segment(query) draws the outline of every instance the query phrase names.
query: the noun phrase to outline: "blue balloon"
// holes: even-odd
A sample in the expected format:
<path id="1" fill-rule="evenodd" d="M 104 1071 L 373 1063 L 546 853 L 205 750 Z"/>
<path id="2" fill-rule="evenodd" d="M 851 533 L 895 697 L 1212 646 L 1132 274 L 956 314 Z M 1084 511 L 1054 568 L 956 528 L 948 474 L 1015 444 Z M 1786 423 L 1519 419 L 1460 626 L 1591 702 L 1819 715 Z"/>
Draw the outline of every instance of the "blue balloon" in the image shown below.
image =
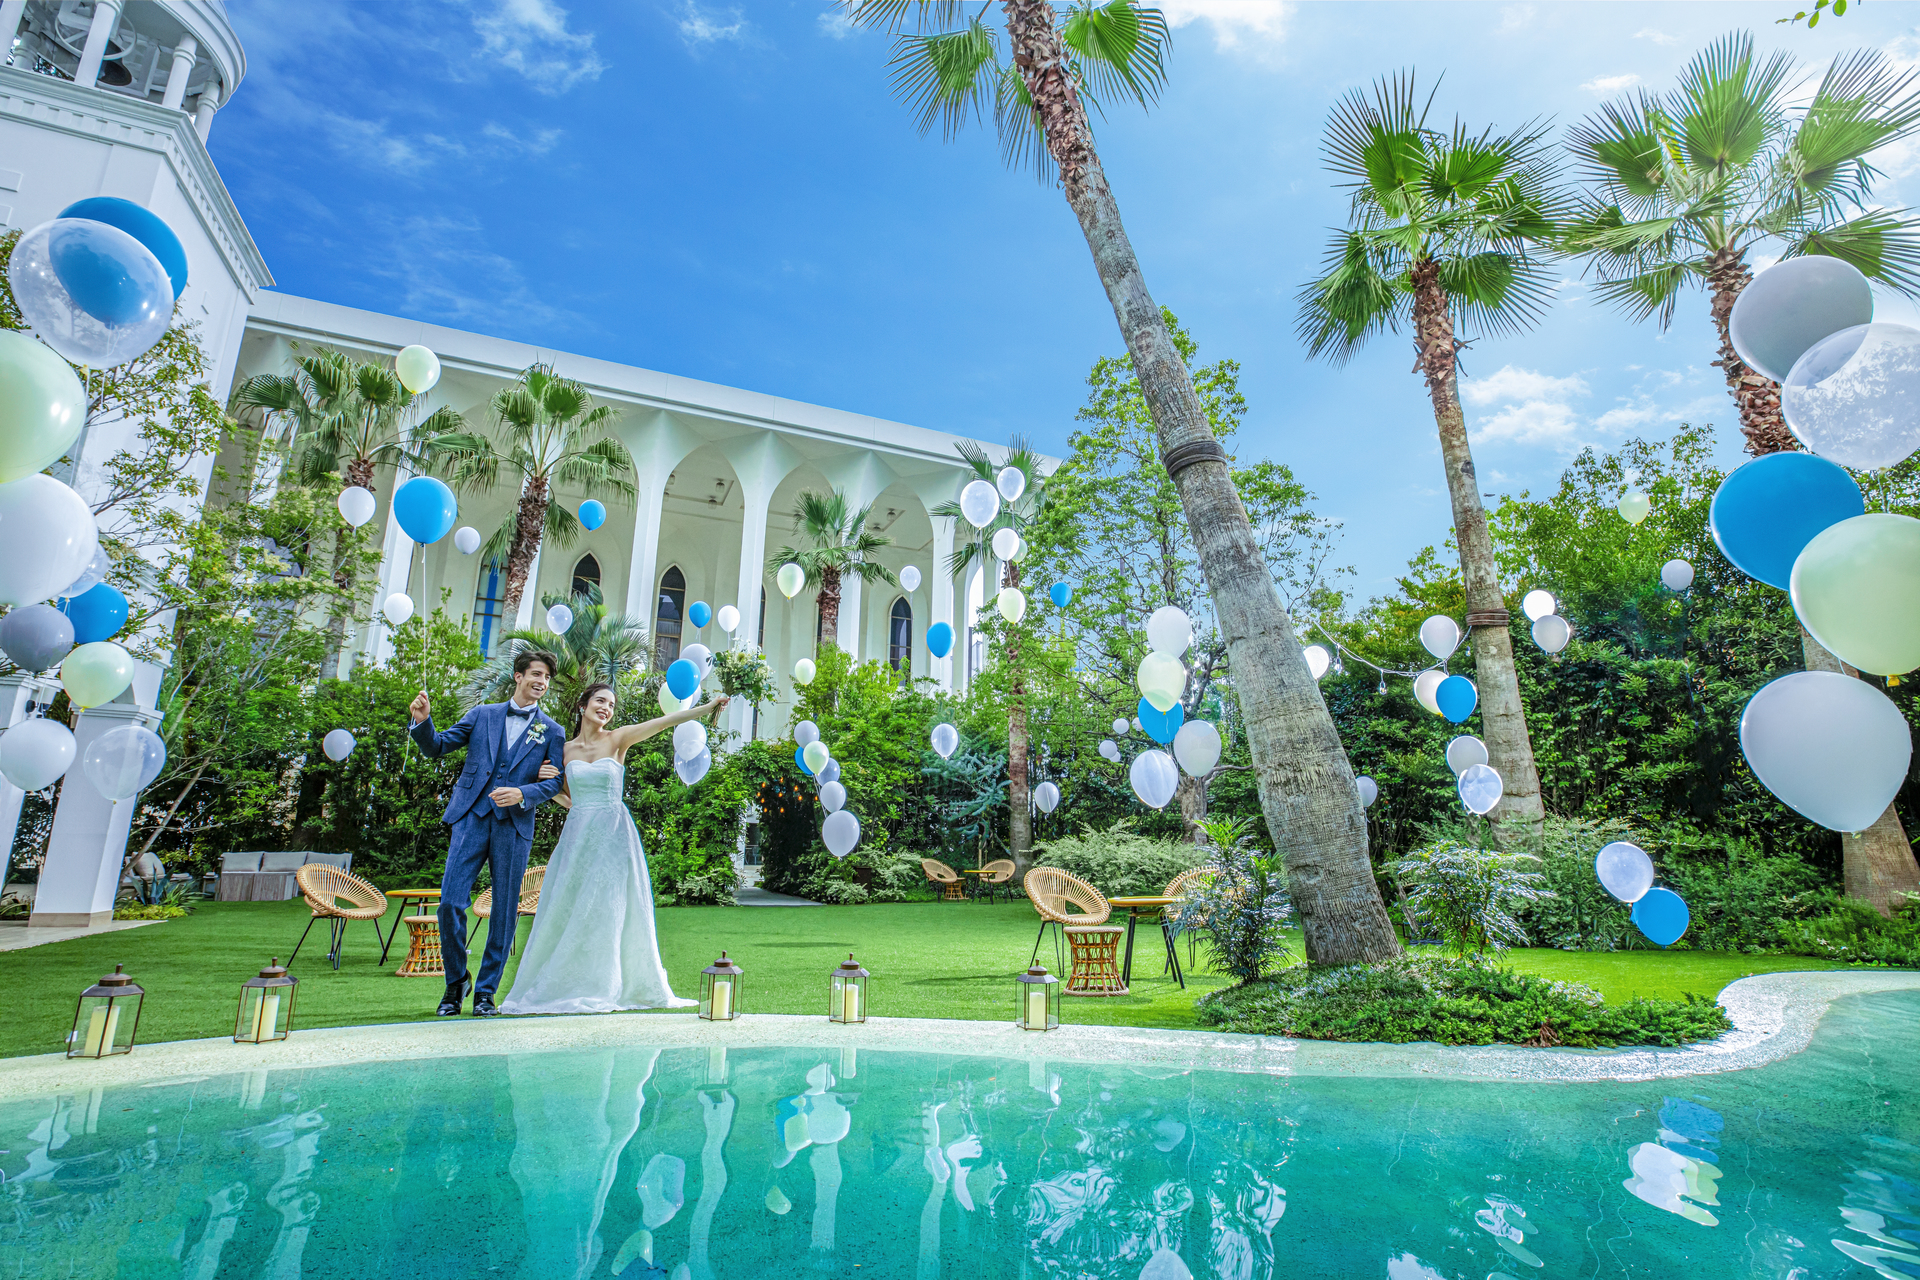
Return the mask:
<path id="1" fill-rule="evenodd" d="M 684 699 L 692 695 L 699 687 L 701 678 L 699 670 L 693 662 L 684 658 L 676 661 L 669 666 L 666 673 L 666 682 L 670 692 L 677 698 Z"/>
<path id="2" fill-rule="evenodd" d="M 1442 715 L 1451 722 L 1458 724 L 1466 720 L 1473 712 L 1477 704 L 1477 689 L 1470 679 L 1461 675 L 1451 675 L 1442 681 L 1435 690 L 1435 701 Z"/>
<path id="3" fill-rule="evenodd" d="M 1049 595 L 1052 601 L 1057 607 L 1064 608 L 1068 605 L 1073 593 L 1073 588 L 1069 583 L 1059 582 L 1052 585 L 1049 590 Z"/>
<path id="4" fill-rule="evenodd" d="M 712 611 L 709 605 L 703 601 L 696 601 L 688 607 L 687 615 L 694 628 L 704 628 L 712 618 Z"/>
<path id="5" fill-rule="evenodd" d="M 582 525 L 589 531 L 596 530 L 604 524 L 606 517 L 606 508 L 600 501 L 589 499 L 582 502 L 578 509 L 578 517 Z"/>
<path id="6" fill-rule="evenodd" d="M 93 197 L 71 204 L 58 213 L 56 217 L 86 219 L 111 225 L 131 236 L 153 253 L 168 275 L 176 301 L 181 296 L 188 281 L 188 262 L 182 243 L 165 221 L 144 207 L 131 201 L 115 197 Z"/>
<path id="7" fill-rule="evenodd" d="M 1665 948 L 1680 939 L 1690 925 L 1690 914 L 1684 900 L 1677 894 L 1665 888 L 1652 888 L 1632 905 L 1631 920 L 1649 940 Z"/>
<path id="8" fill-rule="evenodd" d="M 928 629 L 926 640 L 929 652 L 936 658 L 945 657 L 951 650 L 953 642 L 953 630 L 949 624 L 943 622 L 935 624 Z"/>
<path id="9" fill-rule="evenodd" d="M 795 756 L 795 764 L 809 777 L 813 776 L 813 771 L 807 765 L 804 759 L 804 747 L 796 747 Z"/>
<path id="10" fill-rule="evenodd" d="M 1170 744 L 1184 722 L 1185 714 L 1183 705 L 1177 701 L 1170 710 L 1164 713 L 1154 708 L 1148 700 L 1142 697 L 1135 712 L 1143 729 L 1154 741 L 1163 744 Z"/>
<path id="11" fill-rule="evenodd" d="M 1726 558 L 1748 576 L 1782 590 L 1789 590 L 1792 568 L 1800 553 L 1815 536 L 1836 523 L 1864 514 L 1864 498 L 1855 480 L 1836 463 L 1806 452 L 1778 452 L 1749 461 L 1726 476 L 1710 505 L 1709 530 Z"/>
<path id="12" fill-rule="evenodd" d="M 421 476 L 408 481 L 397 490 L 392 501 L 393 513 L 403 531 L 415 542 L 424 545 L 438 541 L 452 529 L 458 514 L 458 507 L 452 489 L 435 477 Z"/>
<path id="13" fill-rule="evenodd" d="M 122 593 L 107 583 L 99 583 L 79 596 L 61 600 L 56 607 L 71 621 L 76 645 L 108 640 L 118 633 L 126 624 L 129 614 L 129 603 Z"/>
<path id="14" fill-rule="evenodd" d="M 171 312 L 173 299 L 166 296 L 166 286 L 152 272 L 151 262 L 143 270 L 137 261 L 146 257 L 143 249 L 120 232 L 100 233 L 92 222 L 75 220 L 56 226 L 48 242 L 48 259 L 57 278 L 79 308 L 108 327 L 125 328 L 142 324 L 156 312 Z"/>

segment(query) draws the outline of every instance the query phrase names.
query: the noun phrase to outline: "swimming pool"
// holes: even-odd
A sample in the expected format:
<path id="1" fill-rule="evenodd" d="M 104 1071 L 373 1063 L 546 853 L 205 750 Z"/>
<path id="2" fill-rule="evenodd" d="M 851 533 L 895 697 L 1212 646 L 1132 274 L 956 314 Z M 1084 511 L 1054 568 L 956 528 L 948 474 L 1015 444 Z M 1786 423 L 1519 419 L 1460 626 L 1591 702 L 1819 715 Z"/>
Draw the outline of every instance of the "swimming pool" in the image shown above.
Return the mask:
<path id="1" fill-rule="evenodd" d="M 1273 1076 L 863 1050 L 613 1048 L 267 1071 L 0 1104 L 0 1277 L 590 1277 L 696 1280 L 800 1274 L 885 1278 L 1311 1277 L 1744 1276 L 1920 1276 L 1920 1110 L 1911 1078 L 1920 1057 L 1920 991 L 1837 1000 L 1807 1050 L 1762 1068 L 1664 1081 L 1543 1084 Z"/>

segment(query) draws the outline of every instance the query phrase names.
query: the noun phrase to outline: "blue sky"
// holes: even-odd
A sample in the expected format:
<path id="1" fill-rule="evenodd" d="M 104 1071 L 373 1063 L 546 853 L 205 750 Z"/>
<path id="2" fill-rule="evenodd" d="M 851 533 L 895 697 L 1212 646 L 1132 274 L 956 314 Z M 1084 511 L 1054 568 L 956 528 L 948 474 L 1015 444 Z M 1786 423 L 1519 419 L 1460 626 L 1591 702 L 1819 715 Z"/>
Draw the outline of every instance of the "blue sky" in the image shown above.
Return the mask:
<path id="1" fill-rule="evenodd" d="M 823 0 L 474 1 L 439 4 L 229 0 L 250 71 L 212 131 L 211 150 L 282 290 L 999 441 L 1022 432 L 1051 453 L 1063 450 L 1092 360 L 1122 346 L 1075 222 L 1060 194 L 1002 166 L 987 127 L 949 144 L 919 136 L 888 90 L 884 36 L 850 31 Z M 1098 144 L 1151 287 L 1213 356 L 1239 359 L 1250 410 L 1237 450 L 1288 463 L 1342 528 L 1360 596 L 1380 593 L 1412 553 L 1445 537 L 1450 520 L 1428 403 L 1405 335 L 1384 337 L 1344 369 L 1307 361 L 1294 337 L 1295 297 L 1345 210 L 1317 151 L 1329 107 L 1347 91 L 1409 64 L 1428 82 L 1445 72 L 1435 110 L 1485 128 L 1550 116 L 1557 135 L 1607 98 L 1642 86 L 1664 90 L 1698 47 L 1738 26 L 1798 55 L 1812 72 L 1839 51 L 1872 45 L 1911 65 L 1920 59 L 1920 10 L 1893 2 L 1864 5 L 1812 32 L 1772 24 L 1793 3 L 1281 3 L 1264 0 L 1177 0 L 1169 88 L 1154 112 L 1120 111 L 1099 126 Z M 1569 265 L 1551 313 L 1534 333 L 1474 345 L 1462 390 L 1487 491 L 1547 490 L 1581 446 L 1663 435 L 1682 419 L 1715 423 L 1729 464 L 1740 456 L 1703 297 L 1692 296 L 1666 334 L 1595 306 Z M 1920 204 L 1920 146 L 1886 161 L 1885 203 Z M 1896 297 L 1881 315 L 1912 320 L 1915 308 Z"/>

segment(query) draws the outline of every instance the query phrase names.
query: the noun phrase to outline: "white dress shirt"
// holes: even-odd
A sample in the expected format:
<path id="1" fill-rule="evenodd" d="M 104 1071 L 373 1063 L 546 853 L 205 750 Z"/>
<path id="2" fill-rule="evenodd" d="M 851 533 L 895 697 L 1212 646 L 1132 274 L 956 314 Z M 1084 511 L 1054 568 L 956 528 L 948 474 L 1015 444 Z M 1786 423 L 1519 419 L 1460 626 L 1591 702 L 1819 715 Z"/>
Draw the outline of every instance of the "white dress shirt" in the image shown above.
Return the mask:
<path id="1" fill-rule="evenodd" d="M 506 717 L 504 729 L 506 745 L 509 752 L 513 751 L 519 740 L 538 713 L 533 707 L 537 707 L 537 703 L 529 706 L 529 714 L 522 716 L 509 713 Z M 521 705 L 515 700 L 510 700 L 509 709 L 517 709 Z"/>

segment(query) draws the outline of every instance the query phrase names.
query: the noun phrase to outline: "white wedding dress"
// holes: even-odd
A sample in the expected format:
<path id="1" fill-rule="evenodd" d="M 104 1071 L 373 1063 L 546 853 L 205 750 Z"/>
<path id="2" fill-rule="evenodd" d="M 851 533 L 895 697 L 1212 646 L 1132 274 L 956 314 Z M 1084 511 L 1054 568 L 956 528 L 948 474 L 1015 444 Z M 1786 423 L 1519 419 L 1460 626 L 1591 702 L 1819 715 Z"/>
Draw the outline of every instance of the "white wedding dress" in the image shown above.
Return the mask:
<path id="1" fill-rule="evenodd" d="M 530 934 L 511 988 L 500 1007 L 505 1014 L 565 1014 L 693 1006 L 698 1001 L 675 997 L 659 957 L 649 877 L 641 838 L 623 800 L 624 767 L 612 757 L 591 762 L 569 762 L 565 771 L 573 805 L 550 861 Z"/>

